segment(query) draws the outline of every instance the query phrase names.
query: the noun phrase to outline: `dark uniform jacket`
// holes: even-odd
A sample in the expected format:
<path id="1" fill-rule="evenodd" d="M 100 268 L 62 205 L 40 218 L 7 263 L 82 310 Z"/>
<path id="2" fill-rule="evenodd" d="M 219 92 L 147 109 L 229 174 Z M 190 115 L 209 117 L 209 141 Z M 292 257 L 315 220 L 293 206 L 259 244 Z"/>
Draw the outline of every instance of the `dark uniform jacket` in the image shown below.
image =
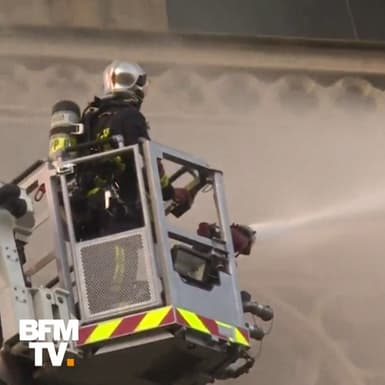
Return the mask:
<path id="1" fill-rule="evenodd" d="M 99 139 L 101 141 L 119 135 L 123 137 L 125 147 L 126 146 L 137 144 L 140 138 L 151 140 L 148 132 L 149 128 L 145 118 L 138 108 L 126 102 L 114 99 L 96 99 L 90 106 L 95 106 L 97 111 L 83 114 L 83 122 L 85 125 L 85 136 L 83 140 L 87 142 L 91 142 Z M 87 205 L 90 216 L 86 227 L 90 229 L 90 222 L 98 223 L 105 222 L 105 214 L 101 213 L 99 208 L 102 203 L 102 194 L 97 200 L 98 189 L 95 183 L 95 176 L 106 179 L 110 171 L 114 174 L 114 178 L 119 188 L 119 194 L 122 199 L 130 210 L 132 214 L 133 221 L 139 226 L 143 219 L 140 208 L 138 209 L 141 205 L 139 199 L 136 171 L 133 159 L 126 155 L 119 157 L 121 163 L 106 167 L 106 162 L 97 162 L 93 165 L 83 163 L 82 167 L 79 171 L 80 184 L 83 192 L 87 197 Z M 163 166 L 159 163 L 161 177 L 163 181 L 162 186 L 163 199 L 167 200 L 173 198 L 174 190 L 164 174 Z M 110 149 L 109 145 L 103 145 L 102 151 Z M 127 223 L 127 218 L 122 218 L 123 223 Z M 91 196 L 95 191 L 95 197 Z M 111 226 L 110 231 L 114 231 Z M 84 212 L 83 207 L 80 211 Z"/>

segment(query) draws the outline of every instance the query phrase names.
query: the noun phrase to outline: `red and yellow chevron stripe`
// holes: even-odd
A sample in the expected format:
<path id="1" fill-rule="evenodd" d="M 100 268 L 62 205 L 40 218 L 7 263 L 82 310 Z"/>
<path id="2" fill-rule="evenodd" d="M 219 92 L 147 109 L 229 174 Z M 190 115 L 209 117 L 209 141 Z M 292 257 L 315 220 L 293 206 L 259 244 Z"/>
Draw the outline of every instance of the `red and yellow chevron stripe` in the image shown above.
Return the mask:
<path id="1" fill-rule="evenodd" d="M 168 306 L 148 311 L 102 322 L 83 326 L 79 330 L 79 339 L 76 346 L 81 346 L 142 332 L 153 329 L 174 325 L 195 330 L 199 332 L 214 336 L 222 340 L 238 344 L 245 346 L 249 346 L 249 334 L 246 329 L 237 327 L 215 320 L 207 318 L 185 309 L 177 308 L 171 306 Z"/>
<path id="2" fill-rule="evenodd" d="M 185 326 L 203 333 L 212 335 L 217 337 L 223 340 L 227 340 L 233 343 L 237 343 L 245 346 L 249 346 L 249 332 L 245 329 L 233 326 L 229 324 L 220 321 L 209 319 L 203 316 L 198 315 L 195 313 L 181 308 L 177 308 L 176 311 L 177 323 L 180 325 Z"/>
<path id="3" fill-rule="evenodd" d="M 109 339 L 115 338 L 165 326 L 174 324 L 175 322 L 174 310 L 171 306 L 167 306 L 146 312 L 135 314 L 120 318 L 106 321 L 96 324 L 87 325 L 79 328 L 79 339 L 77 342 L 77 346 L 94 343 Z"/>

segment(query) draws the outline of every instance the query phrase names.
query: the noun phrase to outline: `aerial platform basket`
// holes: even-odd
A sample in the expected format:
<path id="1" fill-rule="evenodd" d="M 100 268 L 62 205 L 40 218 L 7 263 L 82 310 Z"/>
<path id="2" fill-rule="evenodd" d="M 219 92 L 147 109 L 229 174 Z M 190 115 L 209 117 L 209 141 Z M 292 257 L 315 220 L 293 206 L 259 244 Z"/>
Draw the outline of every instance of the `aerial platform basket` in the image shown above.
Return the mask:
<path id="1" fill-rule="evenodd" d="M 144 139 L 140 144 L 56 162 L 43 162 L 17 182 L 26 189 L 35 205 L 41 204 L 41 200 L 36 198 L 39 191 L 44 193 L 47 211 L 38 218 L 38 225 L 47 219 L 54 237 L 54 250 L 49 260 L 55 259 L 57 274 L 44 288 L 37 289 L 26 286 L 26 307 L 13 313 L 13 321 L 26 316 L 37 319 L 43 318 L 80 319 L 79 340 L 71 345 L 66 357 L 75 358 L 75 367 L 47 367 L 34 371 L 34 384 L 93 385 L 156 384 L 201 385 L 223 377 L 228 367 L 239 359 L 244 359 L 244 372 L 250 368 L 251 360 L 246 353 L 250 347 L 250 334 L 245 322 L 238 284 L 234 253 L 221 171 L 212 169 L 200 159 Z M 102 226 L 105 232 L 87 237 L 80 235 L 76 222 L 80 214 L 73 209 L 73 194 L 77 173 L 90 167 L 98 170 L 101 163 L 118 157 L 130 162 L 133 167 L 139 204 L 136 205 L 139 220 L 133 225 Z M 170 223 L 169 214 L 173 212 L 177 218 L 182 214 L 172 203 L 163 201 L 158 163 L 161 158 L 175 165 L 176 170 L 171 179 L 175 181 L 187 175 L 193 178 L 188 187 L 194 195 L 207 186 L 211 186 L 221 234 L 219 239 L 204 238 Z M 25 346 L 17 341 L 17 332 L 1 313 L 5 345 L 12 354 L 28 356 Z M 29 275 L 33 276 L 39 269 L 30 267 Z M 47 266 L 49 262 L 40 261 L 40 267 Z M 9 293 L 9 303 L 16 300 Z M 8 281 L 22 278 L 13 276 Z M 21 272 L 28 275 L 24 266 Z"/>

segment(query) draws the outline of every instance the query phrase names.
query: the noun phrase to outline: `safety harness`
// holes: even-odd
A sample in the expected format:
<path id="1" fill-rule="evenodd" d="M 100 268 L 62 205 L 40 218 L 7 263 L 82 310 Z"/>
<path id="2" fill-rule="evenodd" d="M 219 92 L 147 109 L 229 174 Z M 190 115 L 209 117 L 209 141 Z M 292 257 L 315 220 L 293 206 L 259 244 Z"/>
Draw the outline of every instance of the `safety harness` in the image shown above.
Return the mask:
<path id="1" fill-rule="evenodd" d="M 107 123 L 106 127 L 96 132 L 97 120 L 103 117 L 107 117 L 111 118 L 116 113 L 118 108 L 124 108 L 133 102 L 129 100 L 103 99 L 95 97 L 93 101 L 87 106 L 82 115 L 82 119 L 85 129 L 85 141 L 92 142 L 96 137 L 96 141 L 100 141 L 99 151 L 107 151 L 112 149 L 113 147 L 112 143 L 107 141 L 107 139 L 111 138 L 111 133 Z M 85 196 L 89 197 L 98 193 L 101 189 L 105 187 L 108 182 L 107 180 L 99 176 L 97 176 L 94 182 L 94 187 L 87 192 Z M 116 172 L 122 172 L 127 168 L 121 156 L 117 155 L 112 159 L 107 161 Z"/>

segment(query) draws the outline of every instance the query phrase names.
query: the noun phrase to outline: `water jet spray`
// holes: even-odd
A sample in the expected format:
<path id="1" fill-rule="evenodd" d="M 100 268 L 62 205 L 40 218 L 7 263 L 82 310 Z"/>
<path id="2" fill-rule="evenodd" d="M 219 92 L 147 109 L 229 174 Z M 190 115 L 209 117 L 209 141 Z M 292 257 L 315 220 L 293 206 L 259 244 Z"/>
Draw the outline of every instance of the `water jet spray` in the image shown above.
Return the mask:
<path id="1" fill-rule="evenodd" d="M 361 196 L 357 199 L 327 207 L 318 211 L 307 213 L 294 218 L 252 224 L 249 226 L 257 232 L 257 239 L 261 240 L 265 240 L 278 237 L 292 230 L 300 228 L 313 226 L 327 222 L 331 222 L 369 214 L 375 211 L 384 210 L 385 215 L 385 191 L 381 190 L 374 194 Z"/>

